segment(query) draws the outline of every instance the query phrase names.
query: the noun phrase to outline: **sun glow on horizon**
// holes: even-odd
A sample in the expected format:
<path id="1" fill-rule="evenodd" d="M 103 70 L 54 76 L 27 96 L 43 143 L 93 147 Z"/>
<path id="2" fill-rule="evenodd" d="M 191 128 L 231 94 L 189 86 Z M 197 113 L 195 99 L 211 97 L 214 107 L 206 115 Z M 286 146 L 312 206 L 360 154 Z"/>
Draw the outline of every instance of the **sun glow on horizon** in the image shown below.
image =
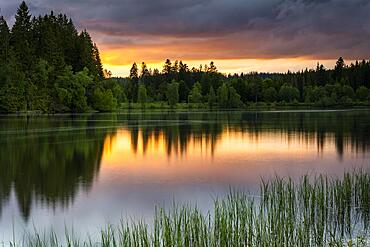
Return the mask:
<path id="1" fill-rule="evenodd" d="M 176 60 L 181 60 L 188 65 L 189 69 L 194 67 L 197 68 L 201 65 L 209 64 L 212 60 L 214 62 L 219 72 L 226 74 L 258 72 L 275 73 L 286 73 L 288 70 L 293 72 L 308 69 L 315 69 L 317 64 L 318 63 L 322 64 L 327 68 L 333 68 L 337 60 L 335 59 L 316 59 L 294 58 L 259 59 L 217 59 L 185 60 L 174 58 L 173 59 L 169 58 L 173 63 Z M 157 69 L 162 70 L 165 59 L 161 61 L 153 60 L 146 60 L 148 61 L 141 60 L 137 58 L 133 58 L 131 62 L 126 61 L 122 61 L 122 63 L 116 63 L 121 54 L 106 53 L 102 52 L 102 60 L 105 68 L 110 71 L 114 77 L 127 77 L 129 74 L 130 68 L 135 61 L 140 69 L 140 64 L 144 61 L 147 65 L 151 69 Z"/>

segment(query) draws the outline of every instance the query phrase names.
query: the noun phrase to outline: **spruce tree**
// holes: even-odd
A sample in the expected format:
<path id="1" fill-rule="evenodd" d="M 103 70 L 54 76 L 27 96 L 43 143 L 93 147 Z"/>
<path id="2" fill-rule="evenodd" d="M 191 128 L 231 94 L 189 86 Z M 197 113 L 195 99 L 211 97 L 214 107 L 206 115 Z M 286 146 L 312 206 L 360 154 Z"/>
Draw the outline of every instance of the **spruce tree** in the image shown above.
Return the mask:
<path id="1" fill-rule="evenodd" d="M 34 62 L 33 53 L 33 46 L 31 38 L 31 17 L 28 7 L 24 1 L 23 1 L 19 7 L 15 16 L 15 22 L 12 28 L 11 37 L 10 42 L 14 50 L 14 54 L 16 57 L 17 61 L 20 65 L 22 70 L 26 72 L 26 75 L 30 70 L 31 66 Z"/>
<path id="2" fill-rule="evenodd" d="M 138 90 L 138 80 L 139 82 L 138 68 L 136 63 L 133 63 L 133 64 L 130 70 L 130 75 L 129 77 L 130 79 L 128 87 L 128 94 L 130 102 L 134 102 L 136 99 L 137 94 Z"/>
<path id="3" fill-rule="evenodd" d="M 94 61 L 97 74 L 94 76 L 96 76 L 98 80 L 102 80 L 104 77 L 103 65 L 102 64 L 98 47 L 97 47 L 96 43 L 94 43 L 93 48 L 93 59 Z"/>
<path id="4" fill-rule="evenodd" d="M 10 46 L 9 48 L 10 35 L 10 31 L 6 21 L 3 17 L 4 16 L 0 16 L 0 66 L 5 64 L 7 60 L 9 52 Z"/>
<path id="5" fill-rule="evenodd" d="M 77 64 L 76 71 L 81 71 L 85 68 L 87 68 L 96 81 L 103 78 L 103 72 L 102 68 L 99 54 L 98 50 L 96 46 L 94 47 L 91 37 L 88 32 L 85 30 L 80 33 L 79 37 L 78 46 L 79 60 Z"/>

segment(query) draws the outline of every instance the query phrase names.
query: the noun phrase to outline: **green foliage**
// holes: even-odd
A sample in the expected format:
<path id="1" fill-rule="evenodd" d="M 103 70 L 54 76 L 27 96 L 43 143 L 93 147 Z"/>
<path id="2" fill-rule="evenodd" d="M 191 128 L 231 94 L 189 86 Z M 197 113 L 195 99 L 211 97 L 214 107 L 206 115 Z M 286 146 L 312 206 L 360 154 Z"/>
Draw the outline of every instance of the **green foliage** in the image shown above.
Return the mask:
<path id="1" fill-rule="evenodd" d="M 229 98 L 228 107 L 233 108 L 239 108 L 243 106 L 243 101 L 242 103 L 240 95 L 237 92 L 235 88 L 231 86 L 230 88 L 229 86 Z"/>
<path id="2" fill-rule="evenodd" d="M 342 91 L 343 89 L 343 94 L 346 98 L 347 97 L 351 99 L 354 99 L 355 95 L 354 91 L 351 86 L 347 85 L 344 85 Z"/>
<path id="3" fill-rule="evenodd" d="M 115 79 L 106 79 L 104 80 L 99 82 L 99 85 L 105 90 L 111 90 L 113 94 L 114 98 L 116 98 L 118 103 L 122 103 L 127 102 L 127 97 L 124 89 L 122 85 Z"/>
<path id="4" fill-rule="evenodd" d="M 299 99 L 299 93 L 298 89 L 288 84 L 285 84 L 280 88 L 279 93 L 279 97 L 280 101 L 287 102 L 292 102 Z"/>
<path id="5" fill-rule="evenodd" d="M 188 102 L 191 103 L 201 103 L 202 101 L 201 86 L 199 82 L 198 82 L 196 83 L 195 83 L 188 97 Z"/>
<path id="6" fill-rule="evenodd" d="M 182 80 L 179 83 L 179 101 L 182 102 L 187 102 L 189 93 L 189 89 L 186 83 Z"/>
<path id="7" fill-rule="evenodd" d="M 62 111 L 83 112 L 88 109 L 86 93 L 86 88 L 93 80 L 89 75 L 88 69 L 86 68 L 82 71 L 75 74 L 72 72 L 71 67 L 67 67 L 62 75 L 57 78 L 55 86 L 56 91 L 57 95 L 57 102 L 59 103 L 56 107 L 55 111 Z"/>
<path id="8" fill-rule="evenodd" d="M 266 103 L 276 102 L 295 103 L 303 102 L 320 106 L 337 105 L 349 105 L 359 101 L 355 93 L 351 89 L 355 90 L 362 86 L 370 88 L 370 61 L 357 62 L 348 66 L 345 64 L 343 59 L 339 59 L 335 69 L 329 70 L 322 65 L 318 64 L 316 70 L 307 70 L 291 73 L 293 72 L 274 74 L 276 73 L 269 74 L 261 73 L 237 74 L 225 76 L 217 72 L 213 64 L 202 66 L 189 70 L 188 66 L 181 61 L 171 62 L 168 58 L 163 67 L 162 73 L 155 69 L 146 74 L 145 80 L 147 88 L 147 92 L 155 101 L 162 101 L 166 100 L 167 82 L 174 80 L 179 81 L 179 101 L 184 102 L 200 102 L 198 90 L 200 85 L 201 90 L 200 94 L 208 97 L 211 87 L 215 90 L 217 97 L 216 102 L 218 106 L 224 108 L 231 107 L 236 102 L 231 102 L 230 96 L 229 87 L 233 87 L 243 103 L 257 102 Z M 224 92 L 224 97 L 220 100 L 220 91 Z M 130 80 L 124 85 L 129 88 Z M 139 76 L 138 80 L 142 81 L 144 78 Z M 227 88 L 225 94 L 224 82 Z M 133 94 L 127 91 L 128 96 Z M 198 88 L 193 88 L 195 84 Z M 366 99 L 363 103 L 367 103 Z"/>
<path id="9" fill-rule="evenodd" d="M 306 89 L 305 96 L 305 101 L 308 103 L 312 103 L 317 102 L 322 98 L 326 96 L 326 93 L 324 88 L 323 87 L 319 87 L 315 86 L 316 87 L 309 87 Z"/>
<path id="10" fill-rule="evenodd" d="M 175 107 L 179 100 L 179 91 L 178 93 L 179 84 L 175 81 L 173 79 L 172 83 L 168 84 L 167 87 L 166 95 L 168 100 L 168 102 L 171 107 Z"/>
<path id="11" fill-rule="evenodd" d="M 131 68 L 130 71 L 129 81 L 127 86 L 127 90 L 129 97 L 129 101 L 134 103 L 137 98 L 138 87 L 139 77 L 138 72 L 138 68 L 136 63 L 134 63 Z"/>
<path id="12" fill-rule="evenodd" d="M 351 86 L 347 85 L 342 86 L 338 83 L 334 84 L 328 84 L 324 86 L 307 87 L 305 91 L 305 102 L 310 103 L 314 103 L 319 106 L 323 106 L 346 105 L 351 105 L 355 99 L 365 102 L 368 98 L 367 96 L 369 91 L 366 87 L 362 86 L 359 87 L 355 94 Z"/>
<path id="13" fill-rule="evenodd" d="M 158 69 L 150 70 L 143 61 L 139 74 L 137 63 L 133 64 L 128 78 L 120 78 L 104 80 L 103 68 L 98 48 L 86 30 L 78 33 L 72 21 L 66 15 L 53 13 L 37 17 L 32 17 L 26 4 L 22 2 L 16 13 L 14 25 L 10 31 L 4 18 L 0 16 L 0 111 L 5 112 L 27 111 L 60 112 L 72 111 L 76 112 L 87 111 L 99 105 L 99 109 L 105 110 L 113 107 L 103 107 L 96 103 L 96 94 L 101 98 L 109 98 L 109 90 L 112 94 L 115 102 L 119 103 L 139 101 L 139 83 L 145 83 L 146 101 L 167 101 L 174 108 L 178 102 L 200 103 L 206 100 L 202 97 L 208 95 L 208 104 L 211 108 L 215 104 L 222 108 L 239 107 L 250 102 L 304 102 L 323 106 L 332 105 L 350 105 L 360 102 L 364 104 L 369 103 L 370 73 L 370 61 L 357 61 L 353 64 L 346 65 L 343 58 L 339 58 L 333 70 L 327 69 L 318 63 L 316 70 L 306 70 L 293 73 L 265 74 L 252 73 L 226 76 L 220 73 L 213 62 L 191 69 L 181 61 L 166 60 L 161 73 Z M 212 91 L 217 93 L 217 97 L 213 97 Z"/>
<path id="14" fill-rule="evenodd" d="M 229 91 L 227 85 L 224 83 L 218 88 L 217 93 L 218 103 L 220 107 L 224 108 L 228 107 L 228 101 Z"/>
<path id="15" fill-rule="evenodd" d="M 211 85 L 210 90 L 208 96 L 208 104 L 210 108 L 213 108 L 217 100 L 217 98 L 214 90 L 212 86 Z"/>
<path id="16" fill-rule="evenodd" d="M 261 82 L 260 80 L 256 80 L 256 81 L 249 82 L 247 85 L 247 90 L 249 98 L 251 101 L 258 102 L 259 99 L 261 95 Z"/>
<path id="17" fill-rule="evenodd" d="M 53 12 L 49 15 L 31 18 L 27 4 L 23 1 L 17 11 L 11 33 L 5 20 L 0 15 L 0 111 L 5 112 L 30 111 L 57 112 L 71 111 L 80 112 L 90 109 L 93 101 L 93 92 L 103 78 L 103 70 L 98 48 L 92 41 L 90 35 L 85 31 L 78 34 L 71 20 L 61 14 L 55 16 Z M 110 89 L 115 99 L 125 100 L 125 96 L 121 86 L 116 83 Z"/>
<path id="18" fill-rule="evenodd" d="M 53 72 L 53 68 L 49 65 L 47 61 L 40 59 L 35 68 L 35 72 L 32 76 L 31 82 L 33 82 L 32 87 L 33 91 L 29 93 L 29 110 L 40 110 L 47 113 L 52 100 L 49 94 L 50 90 L 51 92 L 49 81 L 50 83 L 50 77 Z"/>
<path id="19" fill-rule="evenodd" d="M 232 80 L 231 85 L 236 89 L 238 93 L 241 97 L 241 99 L 243 102 L 247 102 L 248 100 L 249 94 L 247 84 L 242 78 L 239 78 L 235 80 Z"/>
<path id="20" fill-rule="evenodd" d="M 138 98 L 137 102 L 141 104 L 143 108 L 144 106 L 145 108 L 145 103 L 147 103 L 147 92 L 146 88 L 144 84 L 139 84 L 138 94 Z"/>
<path id="21" fill-rule="evenodd" d="M 275 88 L 274 87 L 271 87 L 267 88 L 267 89 L 263 91 L 263 97 L 264 101 L 269 102 L 269 103 L 277 101 L 278 97 L 278 94 Z"/>
<path id="22" fill-rule="evenodd" d="M 356 91 L 356 96 L 359 101 L 365 101 L 369 99 L 370 95 L 370 90 L 363 86 L 360 86 Z"/>
<path id="23" fill-rule="evenodd" d="M 15 16 L 15 22 L 12 28 L 10 42 L 17 60 L 20 66 L 23 71 L 27 71 L 32 66 L 34 57 L 34 49 L 31 30 L 32 25 L 31 22 L 31 17 L 28 7 L 24 1 L 20 5 Z"/>
<path id="24" fill-rule="evenodd" d="M 10 31 L 6 21 L 5 20 L 1 15 L 0 17 L 0 64 L 5 64 L 7 61 L 9 53 L 10 45 Z"/>
<path id="25" fill-rule="evenodd" d="M 4 75 L 2 81 L 0 91 L 0 112 L 16 112 L 21 111 L 26 109 L 26 94 L 25 90 L 26 86 L 26 80 L 25 76 L 20 67 L 17 63 L 14 56 L 9 56 L 8 63 L 2 66 L 2 68 Z"/>
<path id="26" fill-rule="evenodd" d="M 94 109 L 104 112 L 112 111 L 112 110 L 116 109 L 117 105 L 117 101 L 112 92 L 110 89 L 106 90 L 103 90 L 99 88 L 97 88 L 94 90 L 93 99 L 94 99 L 93 104 Z"/>

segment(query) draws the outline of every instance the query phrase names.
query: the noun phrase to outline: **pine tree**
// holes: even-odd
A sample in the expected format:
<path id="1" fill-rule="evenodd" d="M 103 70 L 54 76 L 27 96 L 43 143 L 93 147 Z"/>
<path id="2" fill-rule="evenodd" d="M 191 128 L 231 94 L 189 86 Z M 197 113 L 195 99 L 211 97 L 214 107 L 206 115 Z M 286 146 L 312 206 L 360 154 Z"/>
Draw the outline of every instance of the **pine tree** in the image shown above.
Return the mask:
<path id="1" fill-rule="evenodd" d="M 81 71 L 85 68 L 87 68 L 95 80 L 96 81 L 103 78 L 103 69 L 101 65 L 101 62 L 99 52 L 97 48 L 93 43 L 91 37 L 88 32 L 85 30 L 80 33 L 78 40 L 78 45 L 79 59 L 76 67 L 76 71 Z"/>
<path id="2" fill-rule="evenodd" d="M 31 38 L 31 17 L 28 7 L 24 1 L 23 1 L 17 11 L 15 18 L 15 23 L 12 28 L 11 37 L 10 42 L 14 50 L 14 54 L 23 71 L 30 71 L 31 66 L 34 62 L 33 52 L 33 46 Z"/>
<path id="3" fill-rule="evenodd" d="M 102 80 L 104 77 L 104 73 L 102 64 L 98 47 L 97 47 L 96 43 L 94 43 L 93 50 L 93 57 L 95 65 L 97 72 L 97 73 L 98 78 L 96 79 Z"/>
<path id="4" fill-rule="evenodd" d="M 207 68 L 207 72 L 210 73 L 217 73 L 217 69 L 216 66 L 215 66 L 213 61 L 211 61 L 209 67 Z"/>
<path id="5" fill-rule="evenodd" d="M 77 70 L 79 58 L 78 49 L 78 33 L 71 19 L 67 19 L 67 18 L 64 14 L 62 24 L 62 30 L 60 34 L 62 36 L 61 41 L 61 46 L 62 46 L 64 50 L 64 54 L 65 62 L 66 64 L 72 66 L 74 72 L 79 71 Z"/>
<path id="6" fill-rule="evenodd" d="M 341 57 L 337 60 L 334 70 L 334 78 L 337 82 L 341 82 L 343 75 L 343 70 L 345 66 L 345 65 L 344 61 L 342 57 Z"/>
<path id="7" fill-rule="evenodd" d="M 133 64 L 130 70 L 130 75 L 129 77 L 130 79 L 128 87 L 128 94 L 130 102 L 134 102 L 135 101 L 137 97 L 138 87 L 139 76 L 138 75 L 138 68 L 136 63 L 133 63 Z"/>
<path id="8" fill-rule="evenodd" d="M 172 64 L 170 60 L 171 59 L 166 59 L 165 64 L 163 67 L 162 73 L 164 74 L 168 74 L 167 75 L 171 73 L 172 69 Z"/>
<path id="9" fill-rule="evenodd" d="M 7 23 L 3 17 L 4 16 L 0 16 L 0 66 L 5 64 L 7 60 L 9 52 L 10 46 L 9 48 L 10 35 L 10 31 L 8 26 Z"/>
<path id="10" fill-rule="evenodd" d="M 60 33 L 62 32 L 62 27 L 58 20 L 54 15 L 52 11 L 51 14 L 43 16 L 33 20 L 33 26 L 32 33 L 34 37 L 35 52 L 36 56 L 48 62 L 48 64 L 54 67 L 54 71 L 59 75 L 63 72 L 66 65 L 65 62 L 64 48 L 62 44 L 64 37 L 60 37 Z"/>
<path id="11" fill-rule="evenodd" d="M 149 71 L 145 62 L 142 62 L 141 67 L 141 78 L 146 78 L 144 77 L 150 76 L 150 75 Z"/>
<path id="12" fill-rule="evenodd" d="M 136 79 L 138 79 L 138 68 L 136 63 L 133 63 L 133 64 L 130 70 L 130 76 L 129 76 L 131 80 Z"/>

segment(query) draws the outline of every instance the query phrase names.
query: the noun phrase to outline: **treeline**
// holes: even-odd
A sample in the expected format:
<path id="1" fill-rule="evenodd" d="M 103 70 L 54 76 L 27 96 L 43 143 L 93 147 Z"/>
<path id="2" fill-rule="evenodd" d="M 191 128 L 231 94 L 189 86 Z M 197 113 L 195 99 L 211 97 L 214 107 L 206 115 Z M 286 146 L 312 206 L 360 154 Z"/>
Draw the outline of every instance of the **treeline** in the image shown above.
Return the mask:
<path id="1" fill-rule="evenodd" d="M 14 26 L 10 29 L 2 15 L 0 19 L 0 112 L 40 111 L 45 112 L 80 112 L 92 109 L 103 110 L 110 110 L 116 107 L 117 100 L 121 98 L 122 89 L 116 81 L 104 81 L 104 73 L 98 49 L 86 30 L 79 33 L 76 29 L 71 19 L 68 19 L 66 15 L 60 14 L 56 15 L 52 12 L 48 15 L 32 17 L 25 2 L 22 2 L 17 11 Z"/>
<path id="2" fill-rule="evenodd" d="M 306 70 L 298 72 L 276 73 L 269 74 L 265 73 L 233 74 L 225 75 L 218 72 L 214 63 L 191 69 L 181 61 L 172 62 L 167 59 L 161 72 L 157 69 L 149 70 L 146 64 L 142 62 L 140 72 L 136 63 L 132 66 L 129 78 L 120 79 L 124 85 L 125 91 L 130 102 L 137 102 L 145 106 L 147 102 L 167 101 L 169 105 L 175 107 L 177 103 L 206 104 L 210 107 L 231 108 L 237 108 L 256 103 L 301 104 L 324 106 L 363 104 L 369 103 L 370 91 L 370 61 L 357 62 L 345 65 L 343 58 L 339 58 L 334 69 L 327 69 L 319 63 L 316 69 Z"/>
<path id="3" fill-rule="evenodd" d="M 14 26 L 10 30 L 4 18 L 0 16 L 0 112 L 8 113 L 26 111 L 57 112 L 82 112 L 91 110 L 110 111 L 120 107 L 125 101 L 130 108 L 134 102 L 141 107 L 146 107 L 151 102 L 160 102 L 174 108 L 179 103 L 190 103 L 186 106 L 218 108 L 240 108 L 258 103 L 279 104 L 305 104 L 321 106 L 352 105 L 357 104 L 368 105 L 370 94 L 370 61 L 361 61 L 347 66 L 340 57 L 332 70 L 318 64 L 316 69 L 276 74 L 257 73 L 226 75 L 219 73 L 214 63 L 190 69 L 184 62 L 166 60 L 162 70 L 150 70 L 143 61 L 140 67 L 134 62 L 128 78 L 110 78 L 110 72 L 103 70 L 98 48 L 86 30 L 79 33 L 71 20 L 62 14 L 54 15 L 53 11 L 48 15 L 32 17 L 26 4 L 22 2 L 16 13 Z"/>

